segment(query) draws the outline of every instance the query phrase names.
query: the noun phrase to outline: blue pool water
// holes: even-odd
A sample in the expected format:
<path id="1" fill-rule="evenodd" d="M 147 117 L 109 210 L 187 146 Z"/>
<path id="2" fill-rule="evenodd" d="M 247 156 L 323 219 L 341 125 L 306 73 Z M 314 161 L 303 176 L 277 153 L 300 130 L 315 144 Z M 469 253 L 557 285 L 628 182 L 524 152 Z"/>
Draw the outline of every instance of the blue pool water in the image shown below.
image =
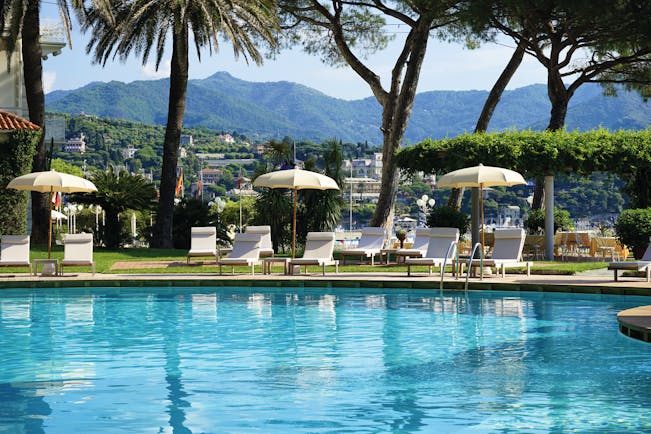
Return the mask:
<path id="1" fill-rule="evenodd" d="M 0 433 L 194 433 L 299 432 L 556 433 L 651 432 L 651 345 L 625 338 L 617 332 L 616 313 L 625 308 L 651 303 L 651 299 L 561 294 L 490 292 L 464 294 L 390 290 L 387 295 L 355 290 L 211 289 L 207 288 L 125 289 L 9 290 L 0 291 Z"/>

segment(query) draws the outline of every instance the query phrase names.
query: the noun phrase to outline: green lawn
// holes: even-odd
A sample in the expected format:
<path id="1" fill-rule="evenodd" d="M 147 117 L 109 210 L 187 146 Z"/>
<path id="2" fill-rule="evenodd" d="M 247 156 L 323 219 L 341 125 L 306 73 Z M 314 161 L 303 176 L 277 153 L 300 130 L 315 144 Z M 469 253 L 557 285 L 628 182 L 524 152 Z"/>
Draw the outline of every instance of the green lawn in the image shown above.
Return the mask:
<path id="1" fill-rule="evenodd" d="M 216 273 L 218 270 L 216 265 L 199 265 L 196 260 L 194 265 L 169 266 L 162 268 L 151 268 L 139 267 L 117 270 L 110 270 L 114 263 L 125 261 L 133 262 L 146 261 L 172 261 L 185 265 L 187 250 L 173 249 L 137 248 L 114 250 L 108 250 L 101 248 L 96 248 L 94 252 L 94 259 L 96 263 L 96 272 L 101 273 L 132 274 L 137 273 L 153 273 L 157 274 L 174 273 Z M 578 272 L 607 267 L 606 262 L 557 262 L 537 261 L 532 265 L 532 274 L 545 274 L 572 275 Z M 359 265 L 354 263 L 339 267 L 341 273 L 351 272 L 402 273 L 406 275 L 407 269 L 405 265 Z M 47 258 L 47 249 L 43 246 L 32 246 L 31 253 L 31 259 L 42 259 Z M 63 246 L 53 246 L 52 258 L 63 259 Z M 26 273 L 26 268 L 6 267 L 0 273 Z M 69 267 L 65 271 L 76 272 L 89 271 L 89 267 Z M 412 272 L 419 274 L 428 272 L 426 267 L 412 267 Z M 248 273 L 248 267 L 236 267 L 236 273 Z M 272 267 L 272 273 L 282 273 L 281 265 Z M 525 273 L 525 268 L 519 269 L 510 269 L 508 273 Z M 308 267 L 309 272 L 319 273 L 320 267 Z M 334 273 L 334 267 L 327 267 L 327 273 Z M 230 267 L 224 267 L 224 274 L 230 273 Z M 256 273 L 262 273 L 261 267 L 256 267 Z"/>

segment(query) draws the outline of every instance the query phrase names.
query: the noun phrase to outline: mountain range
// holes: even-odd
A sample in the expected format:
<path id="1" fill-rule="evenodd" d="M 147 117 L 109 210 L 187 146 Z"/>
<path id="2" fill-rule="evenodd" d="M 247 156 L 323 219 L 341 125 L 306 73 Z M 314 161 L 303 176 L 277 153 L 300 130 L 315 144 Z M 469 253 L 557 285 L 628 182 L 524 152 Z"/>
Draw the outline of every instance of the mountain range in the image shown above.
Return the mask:
<path id="1" fill-rule="evenodd" d="M 383 143 L 380 128 L 381 108 L 373 97 L 356 100 L 346 100 L 330 97 L 314 89 L 293 82 L 250 82 L 236 78 L 225 72 L 218 72 L 208 78 L 189 80 L 184 126 L 205 127 L 220 131 L 236 131 L 255 138 L 289 137 L 318 141 L 335 138 L 348 142 L 367 142 L 377 145 Z M 46 94 L 46 111 L 76 114 L 82 113 L 161 125 L 166 123 L 169 79 L 147 81 L 121 82 L 94 82 L 75 90 L 57 91 Z M 430 91 L 417 94 L 405 137 L 406 143 L 416 143 L 428 137 L 441 138 L 472 131 L 489 91 L 470 90 L 466 91 Z M 566 122 L 568 129 L 586 130 L 601 127 L 612 129 L 644 129 L 651 125 L 651 105 L 635 93 L 620 90 L 615 98 L 604 96 L 600 85 L 589 84 L 581 87 L 571 101 Z M 509 128 L 542 130 L 546 127 L 549 117 L 550 106 L 545 85 L 534 84 L 505 92 L 492 118 L 490 129 L 498 132 Z"/>

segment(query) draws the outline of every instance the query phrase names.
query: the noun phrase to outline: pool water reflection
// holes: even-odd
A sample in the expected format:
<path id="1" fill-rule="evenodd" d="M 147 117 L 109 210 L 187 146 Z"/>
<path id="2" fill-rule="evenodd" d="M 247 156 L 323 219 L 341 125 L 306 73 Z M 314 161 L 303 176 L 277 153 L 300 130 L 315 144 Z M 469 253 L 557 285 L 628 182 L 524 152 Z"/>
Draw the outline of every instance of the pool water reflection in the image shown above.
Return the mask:
<path id="1" fill-rule="evenodd" d="M 651 432 L 651 346 L 619 335 L 615 315 L 617 311 L 650 302 L 644 298 L 559 294 L 492 292 L 463 294 L 392 290 L 385 294 L 363 290 L 327 289 L 303 290 L 219 288 L 141 288 L 99 289 L 2 290 L 0 303 L 0 432 L 65 433 L 77 431 L 99 433 L 177 432 L 192 433 L 233 432 L 618 432 Z"/>

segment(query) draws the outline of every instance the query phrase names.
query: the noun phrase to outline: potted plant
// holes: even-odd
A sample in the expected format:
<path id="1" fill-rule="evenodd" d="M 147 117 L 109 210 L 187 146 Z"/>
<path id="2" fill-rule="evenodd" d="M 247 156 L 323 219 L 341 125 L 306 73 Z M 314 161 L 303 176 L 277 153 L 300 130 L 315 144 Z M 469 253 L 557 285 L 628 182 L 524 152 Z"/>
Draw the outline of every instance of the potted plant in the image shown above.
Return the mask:
<path id="1" fill-rule="evenodd" d="M 400 248 L 403 248 L 405 239 L 406 239 L 407 233 L 406 231 L 402 229 L 398 229 L 397 231 L 396 229 L 396 238 L 399 240 L 400 244 Z"/>

